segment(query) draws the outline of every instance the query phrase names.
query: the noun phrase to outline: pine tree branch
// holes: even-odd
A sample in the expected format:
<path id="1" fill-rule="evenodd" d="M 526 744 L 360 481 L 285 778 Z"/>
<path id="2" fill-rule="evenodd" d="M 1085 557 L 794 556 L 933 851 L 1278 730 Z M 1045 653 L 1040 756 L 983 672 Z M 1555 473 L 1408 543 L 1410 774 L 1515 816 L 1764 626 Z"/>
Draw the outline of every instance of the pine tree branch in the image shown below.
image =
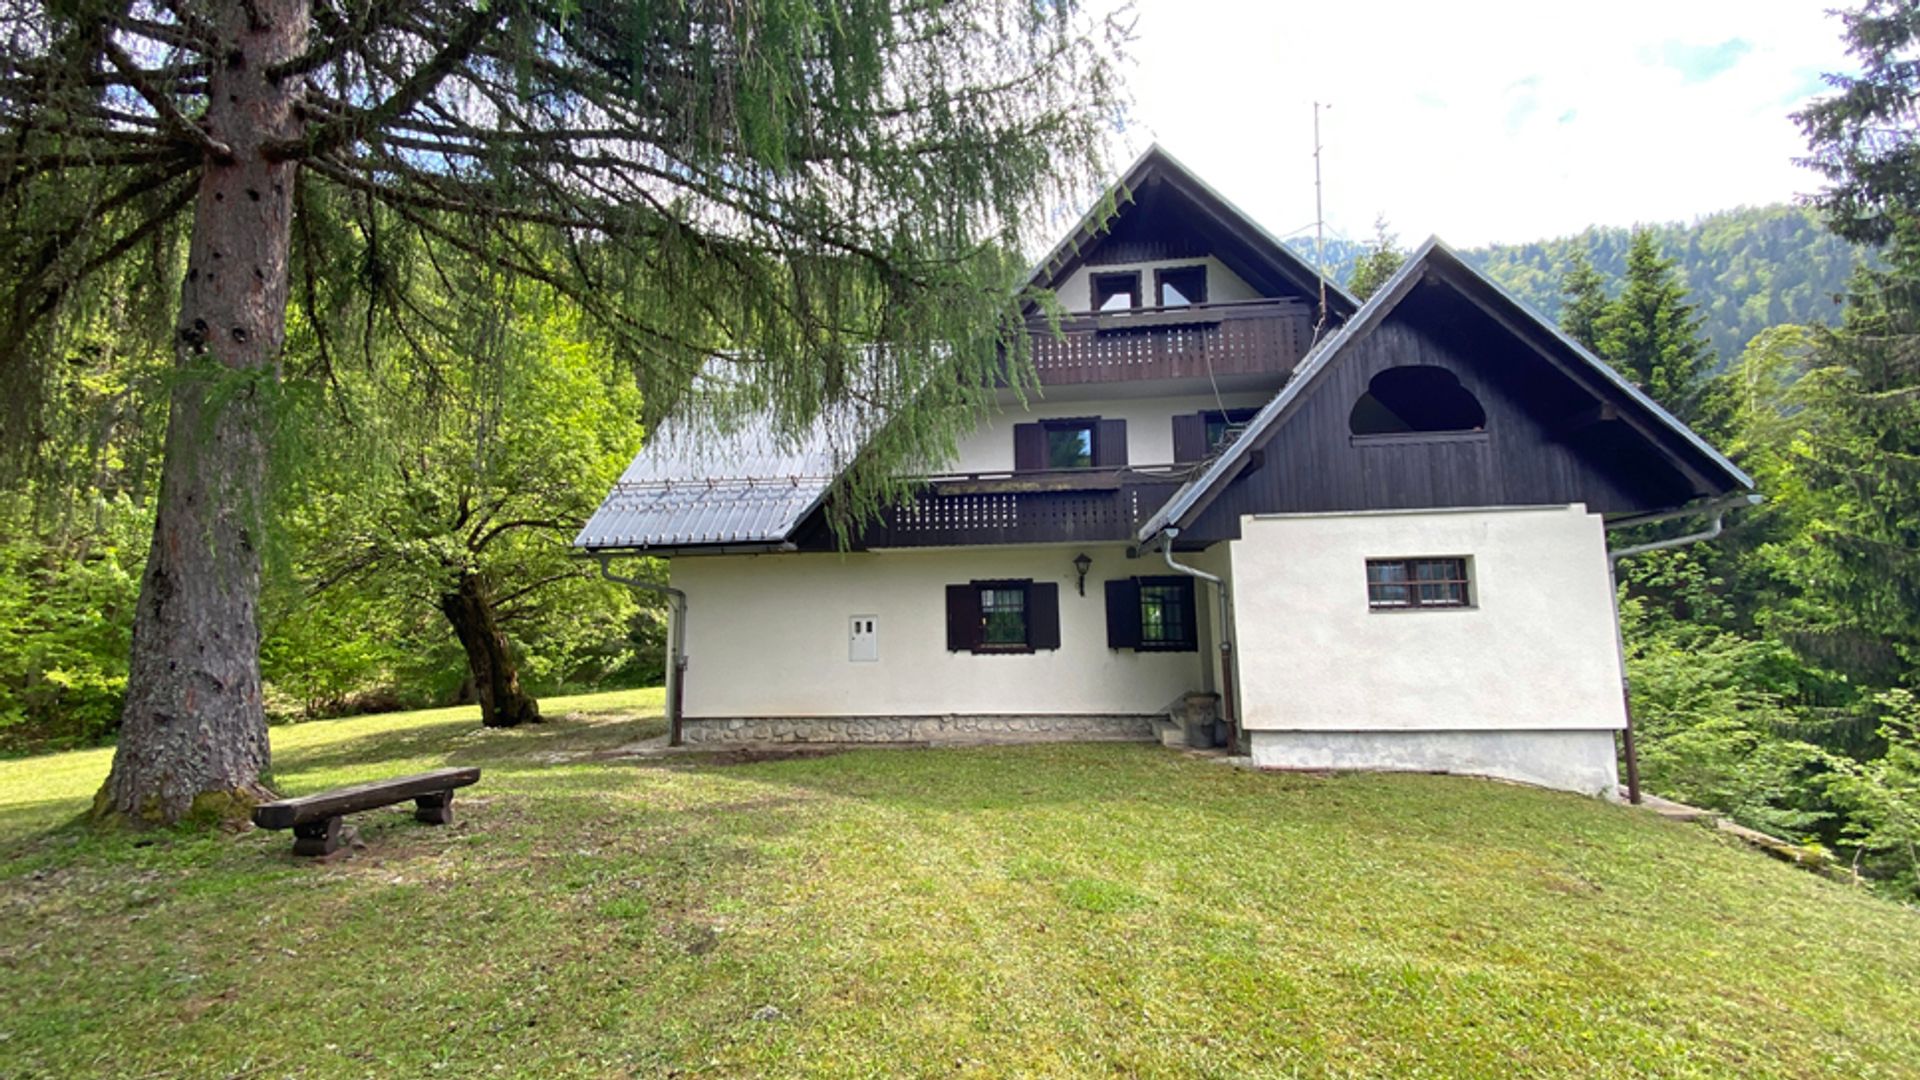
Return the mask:
<path id="1" fill-rule="evenodd" d="M 141 69 L 109 35 L 103 35 L 103 48 L 110 60 L 126 76 L 133 87 L 158 113 L 170 129 L 198 147 L 215 161 L 230 162 L 234 159 L 234 151 L 226 143 L 214 138 L 205 130 L 182 115 L 168 96 L 150 83 Z"/>
<path id="2" fill-rule="evenodd" d="M 303 138 L 268 143 L 265 150 L 269 160 L 311 159 L 325 155 L 363 137 L 412 110 L 436 90 L 457 67 L 461 65 L 494 27 L 517 8 L 517 0 L 504 0 L 476 9 L 431 60 L 416 67 L 385 99 L 368 109 L 356 109 L 349 117 L 313 128 Z"/>

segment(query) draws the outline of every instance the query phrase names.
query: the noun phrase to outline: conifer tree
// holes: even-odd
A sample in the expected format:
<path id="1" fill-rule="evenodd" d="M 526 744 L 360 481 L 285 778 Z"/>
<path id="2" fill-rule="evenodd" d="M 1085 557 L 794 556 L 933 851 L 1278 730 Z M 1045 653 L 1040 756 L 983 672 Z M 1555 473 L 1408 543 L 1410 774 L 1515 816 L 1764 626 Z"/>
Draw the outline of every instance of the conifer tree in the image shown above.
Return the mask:
<path id="1" fill-rule="evenodd" d="M 1675 261 L 1662 255 L 1650 229 L 1637 229 L 1631 238 L 1626 273 L 1619 296 L 1602 311 L 1593 328 L 1600 354 L 1631 381 L 1683 420 L 1694 414 L 1703 380 L 1711 363 L 1710 350 L 1700 332 L 1700 320 L 1675 272 Z"/>
<path id="2" fill-rule="evenodd" d="M 1880 266 L 1866 265 L 1856 272 L 1843 324 L 1817 338 L 1815 369 L 1805 380 L 1809 415 L 1800 463 L 1819 510 L 1814 536 L 1825 558 L 1812 567 L 1861 626 L 1899 651 L 1910 675 L 1920 669 L 1920 115 L 1920 69 L 1912 60 L 1920 44 L 1920 1 L 1869 0 L 1860 9 L 1843 14 L 1849 51 L 1860 62 L 1860 74 L 1828 76 L 1836 91 L 1796 116 L 1811 145 L 1810 163 L 1829 177 L 1829 186 L 1812 200 L 1826 213 L 1830 229 L 1849 240 L 1886 243 Z"/>
<path id="3" fill-rule="evenodd" d="M 1562 277 L 1560 291 L 1565 298 L 1560 321 L 1562 329 L 1573 339 L 1593 351 L 1599 351 L 1598 327 L 1609 305 L 1604 279 L 1594 267 L 1583 249 L 1575 249 L 1569 258 L 1567 268 Z"/>
<path id="4" fill-rule="evenodd" d="M 1362 301 L 1366 300 L 1393 276 L 1405 262 L 1405 254 L 1398 249 L 1397 238 L 1390 230 L 1386 219 L 1383 215 L 1376 218 L 1374 238 L 1367 250 L 1357 261 L 1347 285 L 1348 290 Z"/>
<path id="5" fill-rule="evenodd" d="M 173 295 L 155 335 L 171 343 L 174 371 L 152 549 L 137 606 L 131 666 L 113 771 L 95 803 L 103 819 L 177 821 L 196 809 L 231 815 L 263 795 L 268 758 L 258 659 L 262 546 L 289 306 L 317 328 L 380 325 L 403 337 L 422 315 L 410 296 L 436 258 L 464 260 L 544 286 L 574 305 L 637 378 L 650 411 L 710 402 L 717 419 L 764 410 L 787 435 L 848 409 L 891 421 L 866 443 L 837 505 L 870 512 L 902 463 L 936 457 L 968 423 L 1004 369 L 1006 350 L 1025 371 L 1020 299 L 1009 294 L 1012 252 L 1052 203 L 1078 200 L 1102 168 L 1100 149 L 1116 108 L 1110 41 L 1070 0 L 0 0 L 0 430 L 12 458 L 33 453 L 52 380 L 47 370 L 73 311 Z M 700 394 L 711 360 L 753 350 L 724 392 Z M 135 264 L 150 271 L 131 297 L 105 271 Z"/>

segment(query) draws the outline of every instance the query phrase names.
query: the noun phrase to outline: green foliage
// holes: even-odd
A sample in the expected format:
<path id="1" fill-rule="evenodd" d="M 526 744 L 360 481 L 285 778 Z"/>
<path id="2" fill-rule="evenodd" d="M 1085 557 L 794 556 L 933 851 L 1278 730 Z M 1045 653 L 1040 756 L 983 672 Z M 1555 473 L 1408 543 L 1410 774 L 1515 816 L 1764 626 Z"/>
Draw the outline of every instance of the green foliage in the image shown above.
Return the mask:
<path id="1" fill-rule="evenodd" d="M 1810 154 L 1804 163 L 1824 174 L 1829 184 L 1813 200 L 1835 233 L 1854 240 L 1879 244 L 1892 240 L 1920 208 L 1920 125 L 1915 124 L 1915 106 L 1920 97 L 1920 71 L 1916 71 L 1915 56 L 1920 50 L 1920 4 L 1912 0 L 1865 0 L 1857 10 L 1840 12 L 1849 52 L 1859 64 L 1857 70 L 1825 76 L 1834 91 L 1794 116 L 1808 139 Z"/>
<path id="2" fill-rule="evenodd" d="M 116 723 L 125 686 L 131 622 L 150 517 L 123 498 L 99 501 L 89 522 L 58 528 L 36 528 L 27 496 L 0 496 L 0 517 L 28 526 L 0 533 L 0 744 L 12 748 L 91 744 L 110 732 Z"/>
<path id="3" fill-rule="evenodd" d="M 1376 219 L 1374 240 L 1366 252 L 1354 266 L 1346 284 L 1347 290 L 1363 301 L 1369 298 L 1404 264 L 1406 256 L 1397 246 L 1397 238 L 1389 229 L 1386 219 L 1382 216 Z"/>
<path id="4" fill-rule="evenodd" d="M 1594 227 L 1576 236 L 1528 243 L 1495 245 L 1465 253 L 1468 259 L 1521 299 L 1565 327 L 1579 325 L 1567 319 L 1563 286 L 1584 259 L 1606 282 L 1621 282 L 1626 276 L 1634 231 L 1650 232 L 1655 246 L 1675 261 L 1675 277 L 1701 315 L 1700 331 L 1710 344 L 1713 371 L 1731 364 L 1755 335 L 1781 324 L 1824 324 L 1836 321 L 1841 311 L 1835 299 L 1844 293 L 1853 269 L 1867 257 L 1866 251 L 1827 231 L 1815 213 L 1802 207 L 1772 206 L 1714 213 L 1689 224 L 1660 224 L 1639 229 Z"/>
<path id="5" fill-rule="evenodd" d="M 288 446 L 327 448 L 290 465 L 280 518 L 288 540 L 288 587 L 277 594 L 263 655 L 264 674 L 308 714 L 336 710 L 370 688 L 401 704 L 442 701 L 459 688 L 463 664 L 439 605 L 466 575 L 480 578 L 525 679 L 536 692 L 586 681 L 625 681 L 655 675 L 659 617 L 650 604 L 645 614 L 629 588 L 601 580 L 594 565 L 572 558 L 569 541 L 638 447 L 641 400 L 631 380 L 617 376 L 605 350 L 589 343 L 576 317 L 537 284 L 452 277 L 420 334 L 369 337 L 354 346 L 377 362 L 336 371 L 330 394 L 314 397 L 289 421 Z M 289 344 L 291 358 L 309 358 L 319 338 L 302 332 Z M 491 316 L 473 322 L 457 318 L 461 307 L 483 297 Z"/>
<path id="6" fill-rule="evenodd" d="M 1569 336 L 1591 350 L 1598 351 L 1600 347 L 1600 326 L 1609 305 L 1604 281 L 1583 250 L 1576 249 L 1569 255 L 1567 268 L 1562 278 L 1560 290 L 1565 302 L 1560 314 L 1560 324 Z"/>
<path id="7" fill-rule="evenodd" d="M 1634 231 L 1627 259 L 1627 272 L 1618 297 L 1599 311 L 1590 328 L 1602 357 L 1652 397 L 1684 420 L 1692 416 L 1698 403 L 1696 395 L 1710 360 L 1705 342 L 1699 336 L 1699 319 L 1675 273 L 1676 262 L 1662 255 L 1650 230 Z M 1590 295 L 1577 295 L 1570 313 L 1576 320 L 1585 316 Z M 1571 280 L 1562 290 L 1589 289 L 1589 284 Z"/>
<path id="8" fill-rule="evenodd" d="M 1920 895 L 1920 701 L 1911 690 L 1899 688 L 1876 695 L 1874 703 L 1883 715 L 1878 733 L 1885 745 L 1885 752 L 1845 770 L 1829 784 L 1830 793 L 1849 811 L 1848 838 L 1856 844 L 1866 868 L 1887 878 L 1908 895 Z"/>

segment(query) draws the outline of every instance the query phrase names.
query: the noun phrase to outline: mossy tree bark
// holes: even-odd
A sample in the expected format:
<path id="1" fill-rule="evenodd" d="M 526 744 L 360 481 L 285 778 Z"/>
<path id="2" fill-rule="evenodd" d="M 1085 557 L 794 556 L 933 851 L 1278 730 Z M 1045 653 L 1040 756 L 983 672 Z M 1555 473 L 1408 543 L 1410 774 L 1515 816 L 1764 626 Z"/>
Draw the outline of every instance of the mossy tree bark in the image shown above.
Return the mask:
<path id="1" fill-rule="evenodd" d="M 489 727 L 512 727 L 541 720 L 536 699 L 522 691 L 510 645 L 498 624 L 492 595 L 483 575 L 469 571 L 460 572 L 456 589 L 441 594 L 440 607 L 455 630 L 465 652 L 482 714 L 482 724 Z"/>
<path id="2" fill-rule="evenodd" d="M 296 80 L 269 79 L 267 69 L 304 51 L 310 22 L 307 0 L 228 0 L 205 9 L 226 56 L 210 68 L 207 111 L 196 123 L 207 137 L 177 326 L 175 381 L 171 389 L 166 451 L 153 540 L 135 619 L 127 695 L 113 768 L 95 803 L 96 817 L 168 824 L 195 813 L 231 814 L 270 794 L 262 782 L 270 761 L 261 696 L 258 614 L 268 455 L 266 424 L 285 331 L 295 161 L 273 159 L 265 146 L 297 135 Z"/>

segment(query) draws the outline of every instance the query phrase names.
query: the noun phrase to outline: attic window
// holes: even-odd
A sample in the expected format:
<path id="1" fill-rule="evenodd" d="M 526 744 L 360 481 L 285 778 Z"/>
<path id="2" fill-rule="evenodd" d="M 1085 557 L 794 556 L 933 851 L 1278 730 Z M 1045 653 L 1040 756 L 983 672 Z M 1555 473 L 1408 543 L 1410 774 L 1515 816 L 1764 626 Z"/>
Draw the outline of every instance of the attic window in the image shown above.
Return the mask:
<path id="1" fill-rule="evenodd" d="M 1417 433 L 1466 433 L 1486 430 L 1486 414 L 1480 403 L 1452 371 L 1432 365 L 1412 365 L 1390 368 L 1374 376 L 1367 390 L 1354 405 L 1349 418 L 1350 432 L 1357 437 Z"/>
<path id="2" fill-rule="evenodd" d="M 1155 274 L 1158 305 L 1164 307 L 1181 307 L 1206 303 L 1206 266 L 1199 265 L 1158 270 Z"/>
<path id="3" fill-rule="evenodd" d="M 1118 311 L 1141 307 L 1141 276 L 1138 272 L 1093 274 L 1090 279 L 1092 306 L 1095 311 Z"/>

